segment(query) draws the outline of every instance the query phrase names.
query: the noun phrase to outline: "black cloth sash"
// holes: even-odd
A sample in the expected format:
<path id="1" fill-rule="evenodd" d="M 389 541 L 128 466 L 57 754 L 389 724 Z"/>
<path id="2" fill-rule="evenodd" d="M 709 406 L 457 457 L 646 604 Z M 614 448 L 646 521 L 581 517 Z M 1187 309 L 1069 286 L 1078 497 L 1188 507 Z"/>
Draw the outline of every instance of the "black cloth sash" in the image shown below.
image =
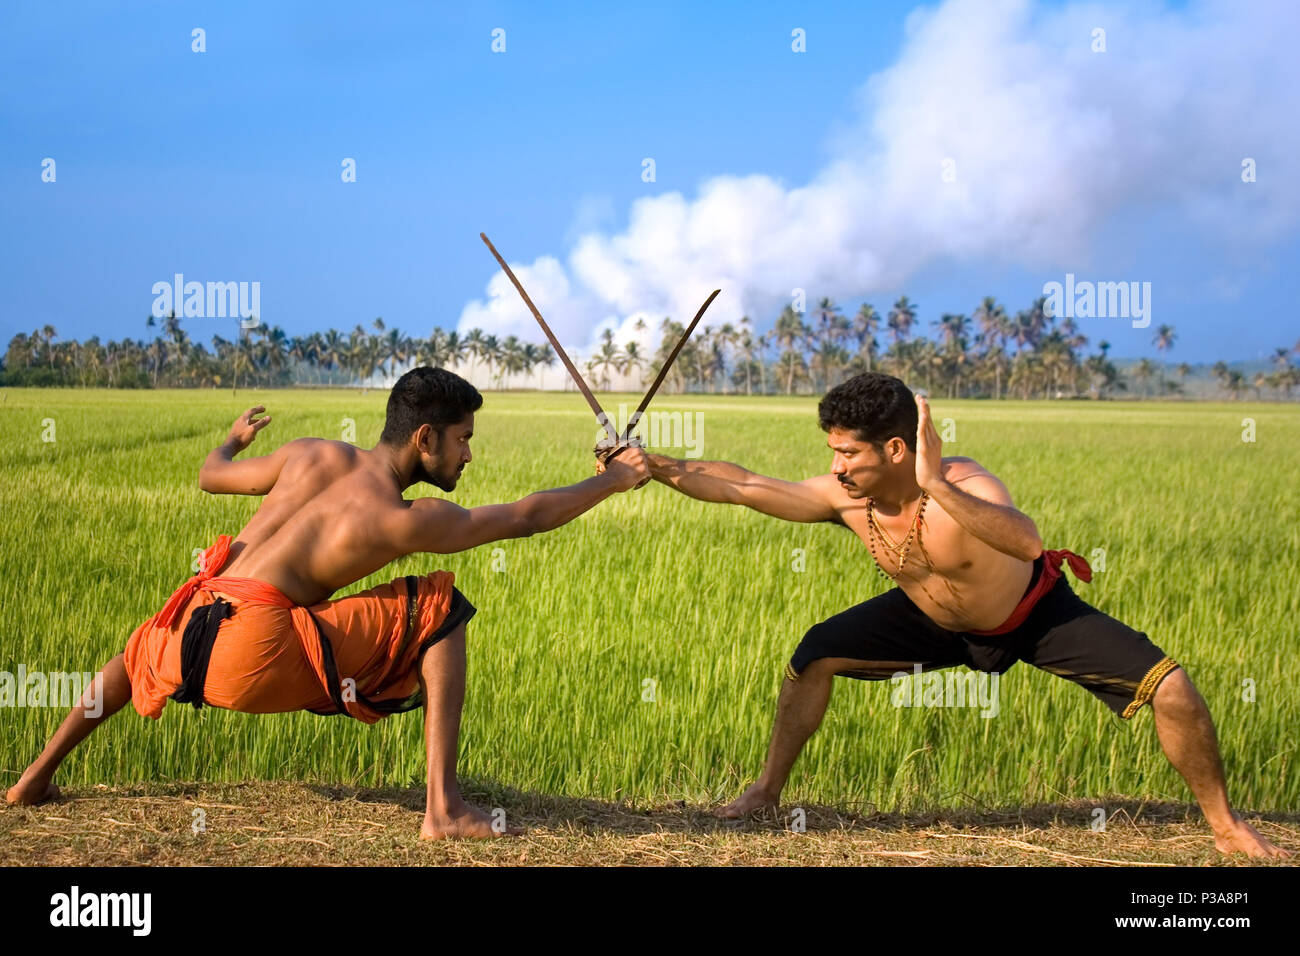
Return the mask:
<path id="1" fill-rule="evenodd" d="M 210 659 L 221 622 L 235 613 L 233 606 L 219 596 L 213 603 L 193 609 L 182 638 L 181 657 L 182 682 L 170 698 L 181 703 L 190 703 L 197 709 L 205 704 L 204 692 Z M 326 716 L 347 712 L 340 678 L 331 643 L 320 627 L 319 621 L 309 612 L 317 633 L 334 710 L 308 709 L 313 713 Z M 476 608 L 453 586 L 451 604 L 445 620 L 420 646 L 421 654 L 476 614 Z M 382 714 L 402 713 L 423 705 L 423 692 L 417 689 L 409 698 L 372 701 L 356 690 L 355 695 L 357 701 Z M 406 576 L 407 594 L 406 630 L 403 638 L 402 651 L 411 638 L 418 618 L 418 580 L 416 576 Z"/>
<path id="2" fill-rule="evenodd" d="M 208 668 L 212 651 L 221 622 L 233 613 L 232 604 L 218 597 L 214 602 L 194 609 L 184 631 L 181 648 L 181 668 L 182 682 L 170 696 L 179 703 L 191 703 L 196 710 L 205 704 L 204 693 Z"/>

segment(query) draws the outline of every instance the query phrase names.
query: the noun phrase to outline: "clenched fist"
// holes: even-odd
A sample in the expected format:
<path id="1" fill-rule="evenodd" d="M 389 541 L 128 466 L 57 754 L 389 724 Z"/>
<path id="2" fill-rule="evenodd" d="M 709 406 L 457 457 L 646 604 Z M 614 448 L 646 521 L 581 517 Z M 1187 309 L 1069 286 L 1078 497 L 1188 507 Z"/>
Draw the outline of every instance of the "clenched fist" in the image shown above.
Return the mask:
<path id="1" fill-rule="evenodd" d="M 609 454 L 603 456 L 598 452 L 596 474 L 608 473 L 615 476 L 619 489 L 625 491 L 639 488 L 650 481 L 652 477 L 648 458 L 641 446 L 629 445 L 612 449 Z"/>

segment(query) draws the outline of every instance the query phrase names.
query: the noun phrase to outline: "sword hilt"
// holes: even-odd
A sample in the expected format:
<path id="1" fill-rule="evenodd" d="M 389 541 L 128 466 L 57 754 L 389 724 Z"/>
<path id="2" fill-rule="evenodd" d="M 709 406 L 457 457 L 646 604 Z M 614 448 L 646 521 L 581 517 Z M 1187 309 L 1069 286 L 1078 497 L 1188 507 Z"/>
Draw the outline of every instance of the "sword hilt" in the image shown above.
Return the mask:
<path id="1" fill-rule="evenodd" d="M 604 445 L 598 444 L 594 450 L 597 460 L 604 466 L 628 448 L 635 447 L 643 447 L 638 439 L 633 438 L 617 445 Z M 640 489 L 652 479 L 648 477 L 635 485 L 633 490 Z"/>

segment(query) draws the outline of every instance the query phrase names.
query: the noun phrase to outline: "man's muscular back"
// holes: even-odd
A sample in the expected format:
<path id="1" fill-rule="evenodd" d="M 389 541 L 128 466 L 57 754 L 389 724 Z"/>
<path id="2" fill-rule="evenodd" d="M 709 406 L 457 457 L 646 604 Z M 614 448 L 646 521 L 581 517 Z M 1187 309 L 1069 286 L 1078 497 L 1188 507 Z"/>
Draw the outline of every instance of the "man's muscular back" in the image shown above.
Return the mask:
<path id="1" fill-rule="evenodd" d="M 391 473 L 384 475 L 364 451 L 344 442 L 302 438 L 288 444 L 278 478 L 259 508 L 232 545 L 233 558 L 221 575 L 254 578 L 273 585 L 299 604 L 313 604 L 402 556 L 391 530 L 396 512 L 408 507 Z"/>

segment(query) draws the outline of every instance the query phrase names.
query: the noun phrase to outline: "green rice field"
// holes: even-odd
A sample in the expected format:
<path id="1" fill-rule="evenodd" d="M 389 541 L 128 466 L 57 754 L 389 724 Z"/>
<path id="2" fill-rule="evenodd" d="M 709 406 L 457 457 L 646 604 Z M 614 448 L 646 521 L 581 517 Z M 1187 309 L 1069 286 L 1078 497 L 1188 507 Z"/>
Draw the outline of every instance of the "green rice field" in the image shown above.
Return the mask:
<path id="1" fill-rule="evenodd" d="M 354 586 L 356 590 L 402 575 L 445 567 L 480 611 L 469 627 L 470 676 L 462 731 L 461 774 L 483 786 L 606 800 L 711 802 L 734 796 L 760 769 L 785 661 L 809 626 L 884 589 L 865 548 L 841 527 L 784 523 L 738 508 L 694 502 L 657 483 L 611 500 L 556 532 L 448 556 L 415 555 Z M 935 401 L 935 420 L 952 419 L 945 453 L 972 456 L 1001 477 L 1052 548 L 1068 547 L 1104 566 L 1089 585 L 1072 582 L 1084 599 L 1144 632 L 1186 668 L 1209 703 L 1224 751 L 1231 798 L 1241 808 L 1283 810 L 1300 806 L 1296 753 L 1300 730 L 1300 406 L 1248 404 Z M 193 552 L 245 523 L 259 499 L 205 495 L 197 486 L 198 466 L 245 407 L 264 403 L 274 419 L 248 452 L 263 454 L 300 435 L 339 439 L 351 419 L 357 443 L 369 448 L 382 430 L 386 391 L 108 391 L 4 389 L 0 399 L 0 671 L 94 671 L 189 577 Z M 1000 714 L 987 720 L 974 708 L 894 708 L 889 685 L 838 679 L 826 719 L 795 767 L 784 801 L 890 811 L 1022 804 L 1109 795 L 1189 801 L 1192 797 L 1159 750 L 1149 707 L 1125 723 L 1075 685 L 1020 663 L 1002 679 Z M 372 725 L 304 713 L 255 716 L 172 704 L 157 723 L 125 708 L 68 759 L 55 782 L 75 787 L 169 781 L 301 780 L 353 786 L 411 786 L 424 781 L 419 711 Z M 507 500 L 591 475 L 595 423 L 574 393 L 487 393 L 476 423 L 474 457 L 452 498 L 467 507 Z M 702 457 L 728 460 L 796 480 L 830 468 L 814 397 L 663 396 L 654 409 L 702 414 Z M 59 708 L 0 707 L 0 789 L 14 781 L 64 715 Z"/>

